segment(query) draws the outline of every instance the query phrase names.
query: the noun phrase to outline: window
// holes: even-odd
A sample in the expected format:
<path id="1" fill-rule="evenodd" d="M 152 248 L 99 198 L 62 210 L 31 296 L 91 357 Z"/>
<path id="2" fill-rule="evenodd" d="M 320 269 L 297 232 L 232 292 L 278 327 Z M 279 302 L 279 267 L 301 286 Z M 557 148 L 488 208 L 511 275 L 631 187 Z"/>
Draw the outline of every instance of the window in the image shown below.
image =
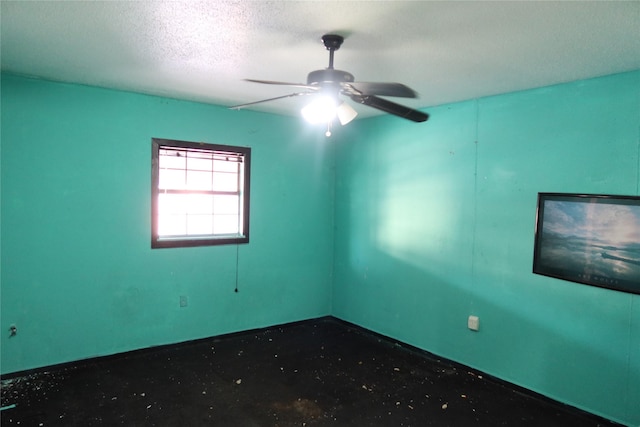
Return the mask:
<path id="1" fill-rule="evenodd" d="M 182 247 L 244 243 L 249 242 L 249 204 L 250 148 L 160 139 L 153 138 L 152 143 L 152 248 Z"/>

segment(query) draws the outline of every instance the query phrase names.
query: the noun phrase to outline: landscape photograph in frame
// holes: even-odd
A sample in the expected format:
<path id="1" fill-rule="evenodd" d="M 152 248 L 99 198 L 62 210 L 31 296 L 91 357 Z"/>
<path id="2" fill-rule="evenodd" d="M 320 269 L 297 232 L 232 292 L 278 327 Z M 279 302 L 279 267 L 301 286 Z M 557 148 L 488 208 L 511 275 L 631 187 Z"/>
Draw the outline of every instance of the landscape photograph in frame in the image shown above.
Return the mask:
<path id="1" fill-rule="evenodd" d="M 538 197 L 533 269 L 534 273 L 580 283 L 633 293 L 640 294 L 640 197 L 607 195 L 555 193 L 539 193 Z"/>

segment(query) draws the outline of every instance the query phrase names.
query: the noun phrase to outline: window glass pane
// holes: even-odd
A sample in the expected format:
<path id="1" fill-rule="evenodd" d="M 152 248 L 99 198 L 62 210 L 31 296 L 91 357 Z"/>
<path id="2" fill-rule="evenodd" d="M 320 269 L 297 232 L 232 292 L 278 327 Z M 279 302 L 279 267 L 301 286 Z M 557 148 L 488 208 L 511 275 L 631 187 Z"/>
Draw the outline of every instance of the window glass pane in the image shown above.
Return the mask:
<path id="1" fill-rule="evenodd" d="M 163 189 L 181 189 L 185 188 L 185 177 L 186 175 L 184 170 L 160 169 L 159 173 L 159 177 L 158 188 Z"/>
<path id="2" fill-rule="evenodd" d="M 189 170 L 187 172 L 187 188 L 191 190 L 212 190 L 212 176 L 211 172 L 205 172 Z"/>
<path id="3" fill-rule="evenodd" d="M 186 209 L 189 213 L 194 214 L 213 214 L 214 200 L 214 196 L 207 194 L 191 194 L 186 196 Z"/>
<path id="4" fill-rule="evenodd" d="M 214 218 L 214 233 L 219 234 L 239 234 L 239 224 L 238 217 L 234 215 L 216 215 Z"/>
<path id="5" fill-rule="evenodd" d="M 160 150 L 159 164 L 160 168 L 167 168 L 180 169 L 184 170 L 186 167 L 186 152 L 182 151 L 183 152 L 178 151 Z"/>
<path id="6" fill-rule="evenodd" d="M 213 215 L 194 215 L 190 214 L 188 217 L 187 228 L 187 234 L 192 235 L 211 235 L 214 233 L 213 222 L 214 218 Z"/>
<path id="7" fill-rule="evenodd" d="M 215 171 L 226 172 L 238 172 L 238 168 L 239 162 L 234 162 L 218 160 L 214 160 L 214 169 Z"/>
<path id="8" fill-rule="evenodd" d="M 231 195 L 217 195 L 212 197 L 214 198 L 213 204 L 214 208 L 214 212 L 216 215 L 223 214 L 227 215 L 232 214 L 237 216 L 239 211 L 239 196 Z"/>
<path id="9" fill-rule="evenodd" d="M 218 191 L 229 191 L 238 192 L 238 175 L 235 173 L 225 173 L 213 172 L 213 181 L 214 189 Z"/>
<path id="10" fill-rule="evenodd" d="M 158 196 L 158 206 L 160 214 L 169 214 L 173 215 L 178 214 L 186 214 L 186 195 L 178 194 L 170 194 L 160 193 Z"/>
<path id="11" fill-rule="evenodd" d="M 213 167 L 213 163 L 211 158 L 201 157 L 189 157 L 187 163 L 187 168 L 191 170 L 196 170 L 211 171 Z"/>
<path id="12" fill-rule="evenodd" d="M 167 214 L 161 213 L 158 218 L 158 234 L 161 236 L 172 236 L 185 235 L 187 230 L 186 225 L 186 214 Z"/>

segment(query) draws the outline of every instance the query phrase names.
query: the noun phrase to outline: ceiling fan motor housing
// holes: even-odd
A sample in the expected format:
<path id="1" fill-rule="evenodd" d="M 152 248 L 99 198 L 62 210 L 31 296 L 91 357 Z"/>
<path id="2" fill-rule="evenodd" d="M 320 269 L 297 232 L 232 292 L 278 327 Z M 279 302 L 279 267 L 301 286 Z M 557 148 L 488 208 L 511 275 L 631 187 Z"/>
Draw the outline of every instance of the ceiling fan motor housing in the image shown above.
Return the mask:
<path id="1" fill-rule="evenodd" d="M 323 70 L 319 70 L 313 71 L 308 74 L 307 81 L 307 85 L 320 85 L 324 83 L 330 83 L 334 84 L 345 83 L 350 83 L 355 81 L 354 76 L 351 74 L 345 71 L 333 69 L 325 69 Z"/>

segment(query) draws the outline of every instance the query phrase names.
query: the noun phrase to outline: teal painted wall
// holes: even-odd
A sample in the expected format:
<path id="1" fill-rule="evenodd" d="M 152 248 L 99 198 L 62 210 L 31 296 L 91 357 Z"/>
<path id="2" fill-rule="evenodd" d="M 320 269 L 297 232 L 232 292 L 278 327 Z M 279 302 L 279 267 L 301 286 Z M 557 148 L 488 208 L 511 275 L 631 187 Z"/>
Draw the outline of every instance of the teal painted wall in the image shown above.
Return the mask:
<path id="1" fill-rule="evenodd" d="M 536 195 L 540 191 L 640 194 L 640 71 L 432 108 L 427 124 L 413 124 L 388 116 L 357 121 L 336 132 L 328 145 L 321 131 L 305 129 L 296 119 L 121 92 L 2 75 L 1 174 L 1 372 L 6 373 L 102 355 L 326 315 L 334 315 L 584 409 L 633 426 L 640 423 L 640 297 L 531 274 Z M 253 147 L 251 235 L 250 245 L 150 250 L 150 156 L 152 136 Z M 465 328 L 468 314 L 480 315 L 482 329 L 476 333 Z M 18 336 L 8 338 L 8 324 L 18 324 Z M 188 307 L 179 308 L 179 295 L 188 295 Z M 237 274 L 240 293 L 233 293 Z"/>
<path id="2" fill-rule="evenodd" d="M 2 110 L 1 141 L 2 226 L 1 253 L 1 371 L 6 373 L 124 351 L 322 316 L 330 313 L 333 239 L 333 155 L 322 134 L 315 138 L 294 119 L 149 96 L 3 75 L 1 80 Z M 248 245 L 150 250 L 151 137 L 252 146 L 251 241 Z M 9 339 L 8 327 L 15 322 L 19 335 Z M 179 296 L 188 296 L 188 307 L 179 308 Z M 237 272 L 239 293 L 234 293 Z"/>
<path id="3" fill-rule="evenodd" d="M 640 296 L 563 281 L 531 274 L 537 192 L 570 192 L 639 195 L 640 182 L 640 71 L 430 108 L 431 119 L 426 124 L 414 124 L 386 116 L 355 122 L 336 152 L 336 228 L 333 315 L 462 363 L 553 398 L 628 425 L 640 426 Z M 480 316 L 480 332 L 467 330 L 467 316 Z"/>

